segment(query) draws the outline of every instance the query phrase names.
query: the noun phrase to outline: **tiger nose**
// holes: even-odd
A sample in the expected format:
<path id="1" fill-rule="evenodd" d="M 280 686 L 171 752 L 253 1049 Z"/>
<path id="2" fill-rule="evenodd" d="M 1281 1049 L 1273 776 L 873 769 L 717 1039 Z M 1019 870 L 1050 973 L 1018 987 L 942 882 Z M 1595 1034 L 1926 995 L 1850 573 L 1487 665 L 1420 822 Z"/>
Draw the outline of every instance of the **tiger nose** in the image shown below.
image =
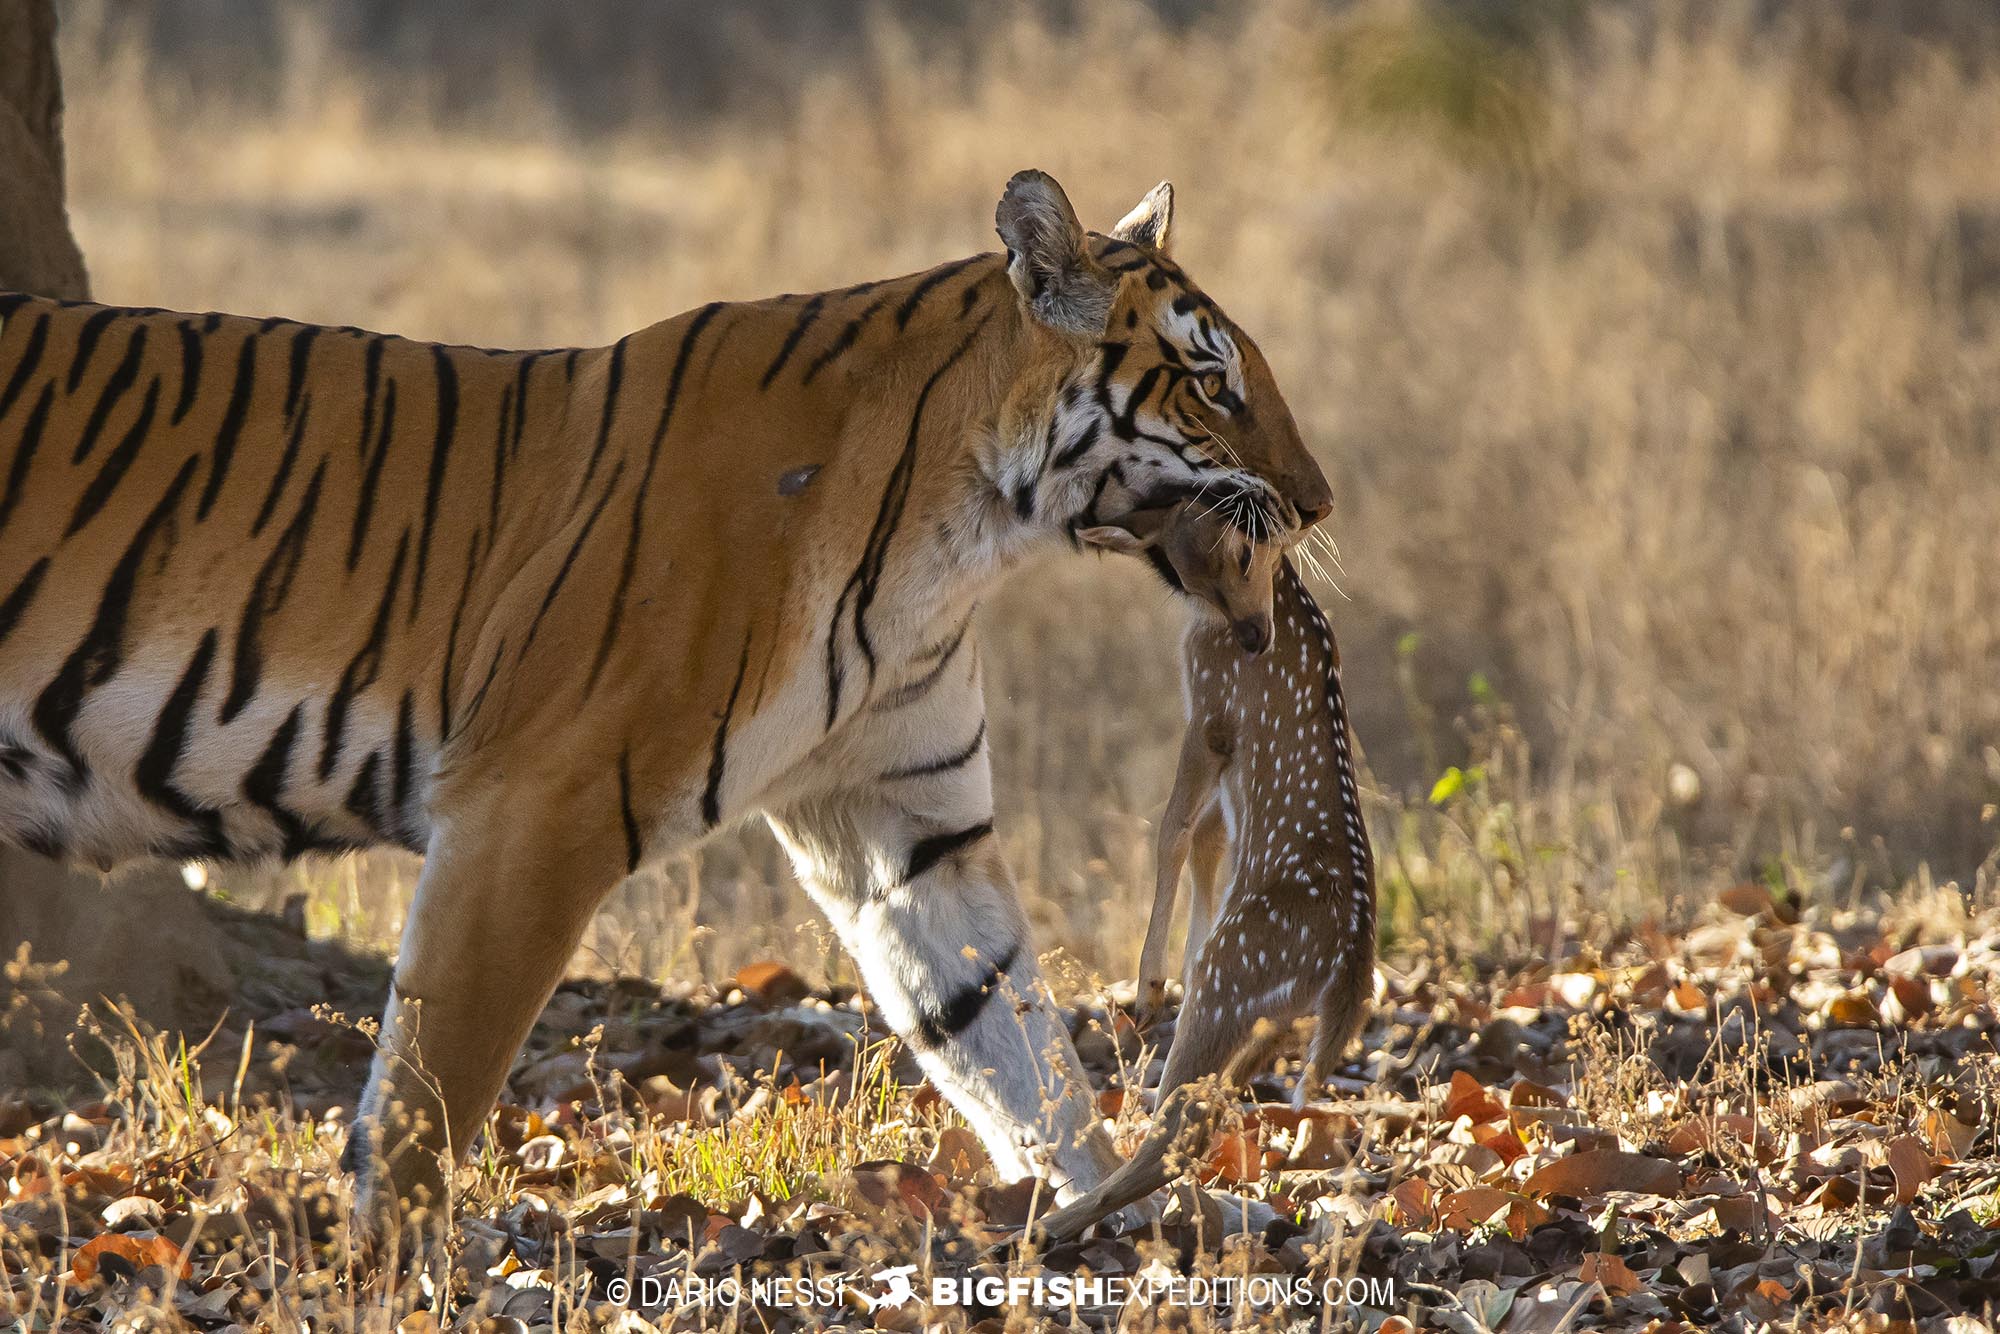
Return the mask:
<path id="1" fill-rule="evenodd" d="M 1332 513 L 1333 506 L 1331 498 L 1327 497 L 1323 499 L 1315 498 L 1307 500 L 1299 505 L 1301 527 L 1308 529 Z"/>
<path id="2" fill-rule="evenodd" d="M 1234 623 L 1235 634 L 1244 650 L 1253 655 L 1262 654 L 1269 646 L 1272 635 L 1270 618 L 1262 616 L 1242 618 Z"/>

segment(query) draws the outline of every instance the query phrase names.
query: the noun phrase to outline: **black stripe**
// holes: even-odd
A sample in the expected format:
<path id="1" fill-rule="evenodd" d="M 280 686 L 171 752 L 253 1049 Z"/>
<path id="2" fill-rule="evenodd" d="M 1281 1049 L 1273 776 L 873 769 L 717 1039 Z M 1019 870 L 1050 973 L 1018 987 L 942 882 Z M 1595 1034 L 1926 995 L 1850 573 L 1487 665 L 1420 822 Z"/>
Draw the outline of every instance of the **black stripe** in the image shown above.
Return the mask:
<path id="1" fill-rule="evenodd" d="M 4 601 L 0 601 L 0 642 L 4 642 L 15 627 L 34 597 L 51 563 L 51 557 L 43 556 L 30 567 Z"/>
<path id="2" fill-rule="evenodd" d="M 478 558 L 482 532 L 476 525 L 471 533 L 462 584 L 450 622 L 439 684 L 440 736 L 446 741 L 453 735 L 453 716 L 451 699 L 457 644 Z"/>
<path id="3" fill-rule="evenodd" d="M 715 730 L 707 779 L 702 801 L 702 810 L 705 827 L 712 829 L 718 824 L 720 816 L 720 794 L 725 771 L 727 733 L 746 673 L 751 635 L 746 635 L 739 661 L 739 666 L 724 710 Z"/>
<path id="4" fill-rule="evenodd" d="M 134 782 L 140 796 L 177 818 L 197 827 L 197 856 L 221 856 L 227 851 L 220 813 L 193 801 L 173 784 L 172 775 L 185 750 L 189 721 L 212 666 L 219 634 L 212 627 L 204 633 L 180 679 L 156 720 L 148 745 L 135 768 Z"/>
<path id="5" fill-rule="evenodd" d="M 0 419 L 4 419 L 5 415 L 38 367 L 45 351 L 50 317 L 45 313 L 38 316 L 27 343 L 4 390 L 0 392 Z M 52 379 L 48 384 L 51 392 L 54 384 Z"/>
<path id="6" fill-rule="evenodd" d="M 344 807 L 370 829 L 379 832 L 378 789 L 378 773 L 380 766 L 380 751 L 370 751 L 362 763 L 344 801 Z"/>
<path id="7" fill-rule="evenodd" d="M 160 378 L 156 375 L 151 381 L 138 415 L 128 432 L 110 452 L 79 500 L 64 534 L 65 539 L 77 533 L 97 515 L 108 501 L 142 446 L 153 419 L 160 391 Z"/>
<path id="8" fill-rule="evenodd" d="M 65 386 L 66 394 L 74 394 L 83 380 L 105 328 L 121 314 L 116 308 L 104 308 L 89 316 L 81 328 Z"/>
<path id="9" fill-rule="evenodd" d="M 290 347 L 289 369 L 283 413 L 288 421 L 298 409 L 307 373 L 312 346 L 322 331 L 318 326 L 306 325 L 294 337 Z"/>
<path id="10" fill-rule="evenodd" d="M 26 475 L 41 441 L 55 392 L 55 382 L 51 380 L 46 382 L 34 408 L 24 425 L 8 474 L 5 494 L 0 496 L 0 532 L 4 529 L 24 489 Z"/>
<path id="11" fill-rule="evenodd" d="M 866 613 L 873 600 L 891 540 L 899 524 L 914 473 L 921 422 L 930 395 L 943 376 L 968 350 L 985 325 L 983 318 L 939 365 L 924 384 L 914 406 L 905 446 L 887 481 L 863 555 L 837 599 L 829 627 L 826 645 L 828 731 L 836 723 L 845 674 L 838 653 L 839 628 L 851 596 L 853 600 L 854 637 L 866 664 L 871 684 L 874 680 L 877 664 L 866 626 Z"/>
<path id="12" fill-rule="evenodd" d="M 73 790 L 83 784 L 87 771 L 70 735 L 70 728 L 88 691 L 109 681 L 122 665 L 126 621 L 142 565 L 155 536 L 170 522 L 199 462 L 197 456 L 187 459 L 132 538 L 106 583 L 90 628 L 34 703 L 32 716 L 38 732 L 69 767 L 64 785 Z"/>
<path id="13" fill-rule="evenodd" d="M 175 405 L 169 420 L 170 425 L 179 425 L 191 409 L 196 397 L 203 358 L 203 346 L 201 338 L 189 321 L 182 320 L 177 325 L 181 346 L 181 376 Z"/>
<path id="14" fill-rule="evenodd" d="M 506 637 L 502 636 L 498 641 L 480 685 L 473 695 L 459 724 L 460 729 L 469 727 L 476 718 L 496 677 L 499 664 L 505 653 L 507 645 Z"/>
<path id="15" fill-rule="evenodd" d="M 579 554 L 622 476 L 625 461 L 621 458 L 615 466 L 597 502 L 590 511 L 547 590 L 526 634 L 518 658 L 524 659 L 546 614 L 566 581 Z"/>
<path id="16" fill-rule="evenodd" d="M 912 765 L 890 770 L 881 775 L 881 781 L 896 781 L 941 774 L 963 767 L 979 753 L 986 740 L 987 722 L 983 717 L 973 739 L 960 749 L 942 757 Z"/>
<path id="17" fill-rule="evenodd" d="M 23 305 L 36 298 L 31 294 L 23 292 L 0 292 L 0 322 L 9 318 Z"/>
<path id="18" fill-rule="evenodd" d="M 413 625 L 420 610 L 427 571 L 429 550 L 442 498 L 442 491 L 458 413 L 458 374 L 442 347 L 432 347 L 437 382 L 437 426 L 432 449 L 408 620 Z"/>
<path id="19" fill-rule="evenodd" d="M 301 561 L 307 536 L 312 525 L 328 461 L 322 456 L 295 515 L 279 537 L 255 578 L 236 636 L 231 685 L 218 713 L 220 723 L 229 724 L 252 699 L 260 679 L 263 663 L 262 628 L 265 618 L 283 606 Z"/>
<path id="20" fill-rule="evenodd" d="M 1072 466 L 1097 444 L 1101 434 L 1102 424 L 1100 419 L 1092 418 L 1074 441 L 1052 460 L 1050 467 L 1054 470 L 1061 470 Z"/>
<path id="21" fill-rule="evenodd" d="M 360 428 L 356 440 L 356 460 L 366 461 L 373 430 L 380 386 L 380 370 L 386 340 L 381 336 L 371 336 L 364 358 L 364 390 Z"/>
<path id="22" fill-rule="evenodd" d="M 409 545 L 409 530 L 404 528 L 366 640 L 343 670 L 340 682 L 328 702 L 322 751 L 317 770 L 320 782 L 329 780 L 338 762 L 345 738 L 344 729 L 348 710 L 354 698 L 373 685 L 379 676 L 384 648 Z"/>
<path id="23" fill-rule="evenodd" d="M 240 349 L 229 404 L 215 441 L 211 470 L 196 511 L 197 522 L 205 520 L 219 495 L 229 470 L 233 456 L 248 410 L 254 389 L 257 336 L 247 332 Z"/>
<path id="24" fill-rule="evenodd" d="M 883 696 L 873 707 L 878 711 L 886 711 L 909 705 L 924 697 L 942 676 L 965 640 L 972 618 L 969 613 L 956 632 L 945 645 L 936 662 L 922 677 L 897 687 Z"/>
<path id="25" fill-rule="evenodd" d="M 417 843 L 408 822 L 407 807 L 415 765 L 414 718 L 414 700 L 411 692 L 406 689 L 399 701 L 396 730 L 392 754 L 391 793 L 391 832 L 408 847 Z"/>
<path id="26" fill-rule="evenodd" d="M 707 325 L 723 307 L 718 301 L 702 308 L 691 319 L 681 343 L 649 447 L 647 459 L 634 500 L 626 547 L 605 627 L 585 687 L 586 699 L 592 692 L 615 644 L 621 624 L 625 600 L 636 568 L 642 532 L 645 506 L 656 468 L 675 410 L 693 347 Z"/>
<path id="27" fill-rule="evenodd" d="M 522 442 L 528 414 L 528 397 L 532 367 L 543 354 L 524 355 L 519 365 L 517 375 L 515 401 L 516 412 L 513 435 L 509 447 L 510 457 L 517 456 Z"/>
<path id="28" fill-rule="evenodd" d="M 974 256 L 949 263 L 931 271 L 917 284 L 897 311 L 896 322 L 899 331 L 904 330 L 926 295 L 936 287 L 978 261 L 983 256 Z"/>
<path id="29" fill-rule="evenodd" d="M 850 320 L 832 342 L 815 357 L 801 378 L 801 385 L 809 385 L 823 368 L 852 348 L 868 322 L 890 299 L 890 293 L 883 293 L 870 302 L 861 312 Z"/>
<path id="30" fill-rule="evenodd" d="M 576 503 L 580 503 L 608 446 L 614 421 L 618 398 L 622 389 L 624 361 L 629 337 L 620 339 L 613 345 L 608 369 L 604 401 L 597 435 L 582 478 L 577 489 Z"/>
<path id="31" fill-rule="evenodd" d="M 820 315 L 825 303 L 825 294 L 818 294 L 806 302 L 778 352 L 764 374 L 760 383 L 760 389 L 768 389 L 789 361 L 803 337 Z"/>
<path id="32" fill-rule="evenodd" d="M 371 520 L 382 471 L 392 442 L 397 406 L 397 383 L 391 376 L 384 396 L 380 435 L 363 473 L 361 489 L 358 495 L 346 561 L 346 569 L 352 574 L 360 562 L 364 542 Z"/>
<path id="33" fill-rule="evenodd" d="M 993 825 L 990 819 L 960 830 L 926 837 L 912 846 L 901 884 L 908 884 L 919 878 L 947 857 L 981 841 L 993 833 Z"/>
<path id="34" fill-rule="evenodd" d="M 497 539 L 500 529 L 500 515 L 508 456 L 507 443 L 514 396 L 514 386 L 503 386 L 498 422 L 494 441 L 492 482 L 489 497 L 489 530 Z"/>
<path id="35" fill-rule="evenodd" d="M 1009 947 L 987 971 L 981 980 L 962 989 L 944 1005 L 933 1010 L 920 1008 L 912 1037 L 915 1042 L 930 1049 L 942 1048 L 972 1025 L 983 1011 L 990 998 L 998 993 L 1002 978 L 1018 957 L 1019 945 Z"/>
<path id="36" fill-rule="evenodd" d="M 298 815 L 285 807 L 282 800 L 291 753 L 299 733 L 303 703 L 295 705 L 274 733 L 261 755 L 242 781 L 241 790 L 245 798 L 268 813 L 281 833 L 281 856 L 288 861 L 313 848 L 315 841 Z"/>
<path id="37" fill-rule="evenodd" d="M 309 394 L 304 400 L 300 411 L 294 416 L 289 416 L 291 427 L 287 434 L 276 471 L 249 533 L 253 538 L 259 535 L 274 513 L 296 461 L 309 417 L 312 401 Z"/>
<path id="38" fill-rule="evenodd" d="M 627 875 L 635 872 L 641 860 L 642 846 L 641 833 L 631 803 L 631 787 L 629 765 L 629 750 L 621 752 L 618 764 L 619 798 L 621 820 L 627 848 Z"/>
<path id="39" fill-rule="evenodd" d="M 100 393 L 72 455 L 72 464 L 80 464 L 90 456 L 111 412 L 136 382 L 145 344 L 146 329 L 142 326 L 133 333 L 122 358 Z"/>

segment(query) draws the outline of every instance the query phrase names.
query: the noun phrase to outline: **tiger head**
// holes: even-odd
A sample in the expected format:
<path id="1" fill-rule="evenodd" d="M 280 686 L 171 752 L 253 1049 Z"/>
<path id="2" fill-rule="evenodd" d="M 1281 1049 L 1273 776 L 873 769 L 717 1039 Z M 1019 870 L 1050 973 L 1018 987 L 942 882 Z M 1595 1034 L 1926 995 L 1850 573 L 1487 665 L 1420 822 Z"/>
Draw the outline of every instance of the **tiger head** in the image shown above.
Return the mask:
<path id="1" fill-rule="evenodd" d="M 1023 379 L 1038 386 L 1015 416 L 1015 474 L 1001 483 L 1021 515 L 1060 523 L 1074 541 L 1116 547 L 1105 536 L 1186 500 L 1224 512 L 1253 540 L 1288 547 L 1331 510 L 1331 494 L 1257 345 L 1168 256 L 1174 192 L 1164 181 L 1106 235 L 1084 232 L 1059 184 L 1041 171 L 1024 171 L 1012 178 L 996 212 L 998 231 L 1007 248 L 1007 271 L 1043 353 L 1041 373 Z"/>

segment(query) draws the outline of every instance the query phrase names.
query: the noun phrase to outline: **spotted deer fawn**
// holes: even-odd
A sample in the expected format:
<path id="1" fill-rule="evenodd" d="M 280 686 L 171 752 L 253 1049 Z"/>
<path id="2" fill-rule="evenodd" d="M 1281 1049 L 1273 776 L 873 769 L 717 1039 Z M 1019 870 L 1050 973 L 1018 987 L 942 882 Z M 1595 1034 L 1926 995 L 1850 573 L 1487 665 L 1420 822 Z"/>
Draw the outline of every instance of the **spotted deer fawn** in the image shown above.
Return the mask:
<path id="1" fill-rule="evenodd" d="M 1372 992 L 1376 913 L 1372 857 L 1359 806 L 1335 640 L 1326 618 L 1283 553 L 1191 500 L 1134 528 L 1123 549 L 1141 549 L 1196 608 L 1183 644 L 1183 683 L 1188 722 L 1174 789 L 1159 829 L 1156 896 L 1141 962 L 1139 1000 L 1142 1014 L 1156 1013 L 1164 997 L 1163 962 L 1182 869 L 1192 860 L 1195 891 L 1186 951 L 1186 993 L 1161 1083 L 1155 1128 L 1121 1169 L 1095 1189 L 1034 1225 L 1045 1241 L 1063 1240 L 1167 1184 L 1178 1161 L 1198 1152 L 1225 1105 L 1219 1099 L 1260 1063 L 1283 1024 L 1313 1012 L 1318 1024 L 1294 1100 L 1302 1104 L 1322 1088 L 1359 1026 Z M 1116 546 L 1119 540 L 1095 529 L 1085 539 Z"/>
<path id="2" fill-rule="evenodd" d="M 1273 551 L 1271 650 L 1256 657 L 1243 653 L 1244 637 L 1206 610 L 1196 610 L 1183 644 L 1183 680 L 1188 722 L 1175 783 L 1158 835 L 1156 897 L 1140 965 L 1141 1010 L 1158 1011 L 1168 935 L 1183 867 L 1192 862 L 1193 897 L 1186 950 L 1184 1002 L 1160 1087 L 1161 1095 L 1245 1056 L 1260 1021 L 1279 1026 L 1306 1013 L 1317 1014 L 1317 1028 L 1296 1097 L 1301 1103 L 1322 1087 L 1359 1026 L 1372 991 L 1376 907 L 1371 852 L 1360 812 L 1335 637 L 1295 569 Z M 1241 540 L 1204 534 L 1210 523 L 1191 515 L 1184 533 L 1168 533 L 1157 544 L 1190 589 L 1245 579 L 1256 563 L 1236 550 Z"/>

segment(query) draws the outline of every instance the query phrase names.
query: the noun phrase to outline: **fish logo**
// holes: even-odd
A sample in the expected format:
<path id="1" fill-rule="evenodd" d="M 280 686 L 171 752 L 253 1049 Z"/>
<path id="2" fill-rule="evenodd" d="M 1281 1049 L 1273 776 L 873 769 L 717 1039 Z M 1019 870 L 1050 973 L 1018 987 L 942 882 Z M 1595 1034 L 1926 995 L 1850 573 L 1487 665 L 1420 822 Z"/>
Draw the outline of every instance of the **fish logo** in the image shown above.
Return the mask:
<path id="1" fill-rule="evenodd" d="M 887 1290 L 878 1296 L 868 1298 L 870 1311 L 898 1308 L 915 1299 L 917 1295 L 909 1277 L 917 1270 L 914 1264 L 886 1268 L 869 1276 L 873 1281 L 886 1285 Z"/>

